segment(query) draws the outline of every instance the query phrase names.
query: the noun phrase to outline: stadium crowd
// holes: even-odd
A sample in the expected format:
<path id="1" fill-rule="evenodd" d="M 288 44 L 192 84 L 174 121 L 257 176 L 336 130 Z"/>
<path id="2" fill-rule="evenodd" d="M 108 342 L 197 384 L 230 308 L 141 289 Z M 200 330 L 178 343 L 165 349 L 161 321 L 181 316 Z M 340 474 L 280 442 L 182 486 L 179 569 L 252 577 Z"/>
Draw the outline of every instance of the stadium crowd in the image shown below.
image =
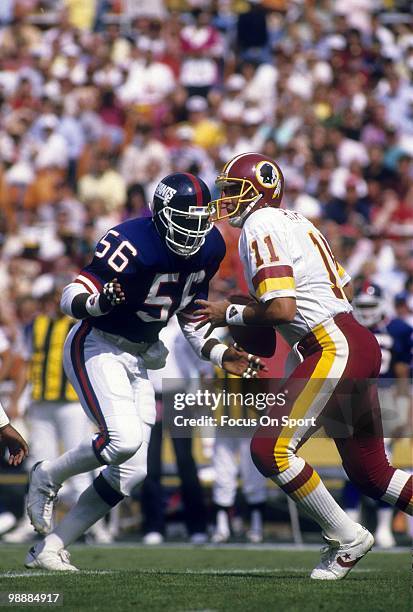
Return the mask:
<path id="1" fill-rule="evenodd" d="M 130 216 L 150 216 L 148 204 L 160 179 L 170 172 L 181 171 L 198 174 L 214 192 L 214 179 L 226 161 L 241 152 L 258 151 L 273 157 L 284 171 L 286 188 L 283 205 L 307 216 L 325 233 L 336 255 L 359 287 L 367 280 L 383 288 L 388 316 L 397 315 L 413 325 L 413 17 L 409 2 L 377 0 L 264 1 L 220 0 L 149 0 L 136 3 L 118 0 L 21 0 L 2 0 L 0 8 L 0 311 L 2 362 L 0 378 L 10 418 L 22 418 L 30 400 L 23 391 L 26 373 L 25 329 L 44 307 L 45 297 L 67 284 L 90 259 L 96 243 L 108 229 Z M 237 231 L 224 223 L 219 226 L 227 242 L 227 254 L 212 289 L 220 296 L 244 287 L 237 252 Z"/>

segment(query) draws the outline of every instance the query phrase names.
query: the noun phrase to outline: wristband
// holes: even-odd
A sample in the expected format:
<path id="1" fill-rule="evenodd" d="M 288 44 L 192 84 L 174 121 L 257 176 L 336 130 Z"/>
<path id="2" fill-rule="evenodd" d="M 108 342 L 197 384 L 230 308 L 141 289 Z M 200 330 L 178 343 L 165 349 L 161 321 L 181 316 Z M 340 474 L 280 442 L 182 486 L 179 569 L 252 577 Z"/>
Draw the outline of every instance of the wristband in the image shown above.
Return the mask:
<path id="1" fill-rule="evenodd" d="M 228 346 L 222 343 L 218 343 L 213 346 L 210 352 L 209 359 L 213 364 L 221 368 L 222 368 L 223 356 L 225 352 L 228 348 Z"/>
<path id="2" fill-rule="evenodd" d="M 7 415 L 1 406 L 0 404 L 0 429 L 4 427 L 10 423 L 9 419 Z"/>
<path id="3" fill-rule="evenodd" d="M 246 326 L 243 317 L 243 313 L 247 305 L 234 304 L 230 304 L 226 311 L 226 321 L 228 325 Z"/>
<path id="4" fill-rule="evenodd" d="M 86 310 L 90 316 L 95 317 L 99 317 L 106 313 L 103 313 L 100 307 L 99 300 L 100 294 L 96 293 L 94 293 L 89 296 L 86 301 L 85 306 Z"/>

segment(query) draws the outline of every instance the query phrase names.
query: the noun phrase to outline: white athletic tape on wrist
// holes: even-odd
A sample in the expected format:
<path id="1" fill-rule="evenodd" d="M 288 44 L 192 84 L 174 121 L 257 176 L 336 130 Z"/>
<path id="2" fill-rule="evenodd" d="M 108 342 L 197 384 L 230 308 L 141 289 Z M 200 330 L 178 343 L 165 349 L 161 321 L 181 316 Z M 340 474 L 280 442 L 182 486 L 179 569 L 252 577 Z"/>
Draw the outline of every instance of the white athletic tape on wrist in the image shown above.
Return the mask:
<path id="1" fill-rule="evenodd" d="M 91 295 L 90 295 L 87 300 L 85 304 L 85 307 L 89 315 L 94 317 L 98 317 L 103 315 L 104 314 L 101 309 L 99 303 L 99 298 L 100 294 L 96 293 L 95 293 Z"/>
<path id="2" fill-rule="evenodd" d="M 243 318 L 243 313 L 247 305 L 232 304 L 227 307 L 226 313 L 226 320 L 227 324 L 232 325 L 244 326 L 246 325 Z"/>
<path id="3" fill-rule="evenodd" d="M 222 368 L 223 358 L 223 356 L 225 352 L 228 348 L 229 347 L 222 343 L 221 343 L 214 345 L 210 352 L 209 360 L 215 365 L 221 368 Z"/>

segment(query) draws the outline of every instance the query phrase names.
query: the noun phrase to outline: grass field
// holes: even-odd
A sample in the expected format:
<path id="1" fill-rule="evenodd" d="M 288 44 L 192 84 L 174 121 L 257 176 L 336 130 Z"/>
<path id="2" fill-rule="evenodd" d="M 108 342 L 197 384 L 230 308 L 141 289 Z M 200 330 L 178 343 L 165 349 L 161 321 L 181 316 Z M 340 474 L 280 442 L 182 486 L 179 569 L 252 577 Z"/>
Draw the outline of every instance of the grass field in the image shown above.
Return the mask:
<path id="1" fill-rule="evenodd" d="M 154 549 L 144 548 L 138 545 L 105 547 L 72 546 L 72 561 L 83 571 L 72 574 L 63 574 L 24 570 L 22 563 L 27 547 L 7 545 L 0 545 L 0 592 L 59 592 L 63 594 L 63 610 L 103 610 L 206 611 L 237 610 L 249 612 L 263 610 L 314 611 L 312 610 L 371 612 L 389 611 L 406 612 L 412 610 L 411 589 L 411 555 L 407 552 L 380 553 L 372 552 L 360 563 L 345 581 L 322 583 L 309 580 L 308 574 L 319 558 L 317 550 L 297 550 L 262 547 L 210 547 L 202 548 L 166 546 Z M 16 608 L 28 610 L 28 606 Z"/>

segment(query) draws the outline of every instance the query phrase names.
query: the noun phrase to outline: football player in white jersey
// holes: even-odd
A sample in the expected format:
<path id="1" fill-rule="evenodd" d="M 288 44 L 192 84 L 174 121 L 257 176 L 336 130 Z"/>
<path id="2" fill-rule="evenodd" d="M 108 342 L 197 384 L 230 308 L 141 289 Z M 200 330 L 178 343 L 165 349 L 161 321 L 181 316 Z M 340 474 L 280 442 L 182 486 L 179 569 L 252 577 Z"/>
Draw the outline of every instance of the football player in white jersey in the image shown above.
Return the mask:
<path id="1" fill-rule="evenodd" d="M 312 579 L 334 580 L 344 578 L 352 568 L 372 547 L 375 539 L 365 528 L 351 520 L 331 496 L 317 473 L 296 451 L 322 425 L 334 439 L 349 478 L 366 494 L 376 499 L 382 499 L 412 514 L 412 476 L 389 465 L 384 449 L 377 389 L 369 380 L 378 377 L 381 360 L 380 348 L 373 334 L 354 319 L 348 297 L 351 293 L 350 279 L 335 258 L 326 239 L 316 227 L 300 214 L 280 208 L 284 184 L 282 171 L 273 160 L 260 154 L 246 153 L 235 157 L 226 164 L 216 181 L 222 196 L 211 204 L 216 220 L 227 218 L 232 225 L 241 228 L 239 251 L 249 289 L 255 299 L 246 305 L 198 300 L 200 308 L 195 315 L 207 317 L 197 327 L 210 323 L 206 336 L 216 327 L 227 325 L 261 325 L 275 327 L 302 358 L 283 387 L 287 399 L 285 408 L 275 407 L 269 413 L 279 425 L 257 428 L 251 443 L 252 458 L 260 472 L 271 478 L 308 514 L 321 526 L 326 543 L 320 563 L 311 574 Z M 338 394 L 345 394 L 351 412 L 353 430 L 344 429 Z"/>

